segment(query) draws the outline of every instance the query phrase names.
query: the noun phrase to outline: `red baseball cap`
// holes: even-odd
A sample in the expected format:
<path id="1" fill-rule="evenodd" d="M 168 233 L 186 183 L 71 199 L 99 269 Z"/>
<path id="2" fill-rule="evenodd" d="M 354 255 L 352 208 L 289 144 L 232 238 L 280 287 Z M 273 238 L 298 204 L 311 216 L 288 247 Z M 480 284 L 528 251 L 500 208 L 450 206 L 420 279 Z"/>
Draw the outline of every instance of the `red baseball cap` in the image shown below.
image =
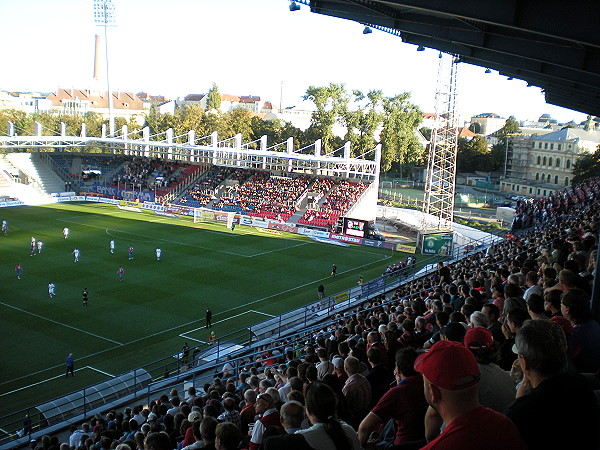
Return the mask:
<path id="1" fill-rule="evenodd" d="M 466 334 L 464 339 L 464 343 L 465 347 L 473 349 L 491 349 L 494 343 L 493 336 L 491 332 L 485 328 L 481 326 L 477 326 L 468 330 Z"/>
<path id="2" fill-rule="evenodd" d="M 479 381 L 480 371 L 474 355 L 463 345 L 459 343 L 451 341 L 439 341 L 431 347 L 430 351 L 419 356 L 416 360 L 413 368 L 418 372 L 422 373 L 427 380 L 434 385 L 447 390 L 460 390 L 473 386 Z"/>

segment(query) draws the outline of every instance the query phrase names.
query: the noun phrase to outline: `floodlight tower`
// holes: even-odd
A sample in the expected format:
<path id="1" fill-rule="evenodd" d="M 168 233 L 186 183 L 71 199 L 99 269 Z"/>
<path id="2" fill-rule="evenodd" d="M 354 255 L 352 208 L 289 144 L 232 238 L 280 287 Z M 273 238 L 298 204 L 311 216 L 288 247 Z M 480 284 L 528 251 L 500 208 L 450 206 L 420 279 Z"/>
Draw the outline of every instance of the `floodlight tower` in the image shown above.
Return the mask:
<path id="1" fill-rule="evenodd" d="M 113 112 L 113 104 L 112 93 L 110 88 L 109 63 L 108 43 L 107 36 L 107 30 L 109 26 L 116 26 L 115 2 L 112 0 L 94 0 L 94 21 L 97 26 L 104 26 L 106 69 L 106 75 L 108 100 L 109 120 L 109 133 L 110 137 L 113 137 L 115 133 L 115 124 Z"/>
<path id="2" fill-rule="evenodd" d="M 451 225 L 453 218 L 455 191 L 456 162 L 458 138 L 458 130 L 456 108 L 458 62 L 456 56 L 440 53 L 436 95 L 435 118 L 436 124 L 432 132 L 425 190 L 426 190 L 426 198 L 423 211 L 436 217 L 436 224 L 422 225 L 424 233 L 428 227 L 430 231 L 437 230 L 451 230 Z"/>

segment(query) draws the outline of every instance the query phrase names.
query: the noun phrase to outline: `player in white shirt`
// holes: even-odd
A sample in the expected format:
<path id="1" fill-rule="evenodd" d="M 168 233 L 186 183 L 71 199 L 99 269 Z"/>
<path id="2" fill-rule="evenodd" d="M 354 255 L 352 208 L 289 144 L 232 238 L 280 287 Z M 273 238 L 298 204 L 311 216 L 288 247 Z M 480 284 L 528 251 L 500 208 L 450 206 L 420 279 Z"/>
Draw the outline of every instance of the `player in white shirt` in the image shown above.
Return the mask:
<path id="1" fill-rule="evenodd" d="M 51 299 L 55 296 L 55 287 L 54 283 L 50 282 L 48 285 L 48 291 L 50 300 Z"/>
<path id="2" fill-rule="evenodd" d="M 73 253 L 74 257 L 74 263 L 79 262 L 79 259 L 80 253 L 79 249 L 75 248 L 72 253 Z"/>
<path id="3" fill-rule="evenodd" d="M 41 241 L 37 241 L 37 244 L 38 254 L 41 254 L 42 249 L 43 245 L 43 242 Z"/>
<path id="4" fill-rule="evenodd" d="M 161 254 L 162 252 L 161 248 L 156 248 L 156 257 L 157 261 L 160 261 Z"/>
<path id="5" fill-rule="evenodd" d="M 63 232 L 64 239 L 67 239 L 69 234 L 69 229 L 68 227 L 64 227 Z"/>
<path id="6" fill-rule="evenodd" d="M 112 254 L 114 254 L 115 246 L 115 241 L 113 240 L 111 240 L 109 244 L 110 252 Z"/>

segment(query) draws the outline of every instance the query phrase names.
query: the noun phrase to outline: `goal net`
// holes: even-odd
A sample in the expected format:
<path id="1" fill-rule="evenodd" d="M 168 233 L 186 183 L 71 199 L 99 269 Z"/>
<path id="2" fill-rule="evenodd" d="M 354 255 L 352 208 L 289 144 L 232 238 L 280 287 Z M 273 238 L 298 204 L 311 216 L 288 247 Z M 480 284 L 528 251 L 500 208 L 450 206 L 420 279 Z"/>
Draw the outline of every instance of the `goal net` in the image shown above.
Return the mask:
<path id="1" fill-rule="evenodd" d="M 209 223 L 225 225 L 230 229 L 233 223 L 234 223 L 236 212 L 230 211 L 221 211 L 213 210 L 206 208 L 194 208 L 194 212 L 193 219 L 194 223 Z"/>

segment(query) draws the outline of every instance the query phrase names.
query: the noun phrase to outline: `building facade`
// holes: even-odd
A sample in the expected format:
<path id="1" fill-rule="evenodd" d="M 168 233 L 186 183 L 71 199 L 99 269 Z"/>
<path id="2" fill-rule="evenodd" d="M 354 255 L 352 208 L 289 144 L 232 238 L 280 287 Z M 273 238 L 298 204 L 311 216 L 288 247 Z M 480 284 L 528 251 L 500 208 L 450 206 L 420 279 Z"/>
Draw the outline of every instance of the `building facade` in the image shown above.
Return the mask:
<path id="1" fill-rule="evenodd" d="M 544 196 L 570 185 L 574 165 L 580 155 L 586 152 L 594 152 L 600 143 L 600 133 L 593 131 L 587 131 L 580 128 L 565 128 L 561 130 L 538 136 L 518 137 L 509 138 L 507 153 L 506 176 L 501 182 L 501 191 L 518 195 L 535 197 Z"/>

